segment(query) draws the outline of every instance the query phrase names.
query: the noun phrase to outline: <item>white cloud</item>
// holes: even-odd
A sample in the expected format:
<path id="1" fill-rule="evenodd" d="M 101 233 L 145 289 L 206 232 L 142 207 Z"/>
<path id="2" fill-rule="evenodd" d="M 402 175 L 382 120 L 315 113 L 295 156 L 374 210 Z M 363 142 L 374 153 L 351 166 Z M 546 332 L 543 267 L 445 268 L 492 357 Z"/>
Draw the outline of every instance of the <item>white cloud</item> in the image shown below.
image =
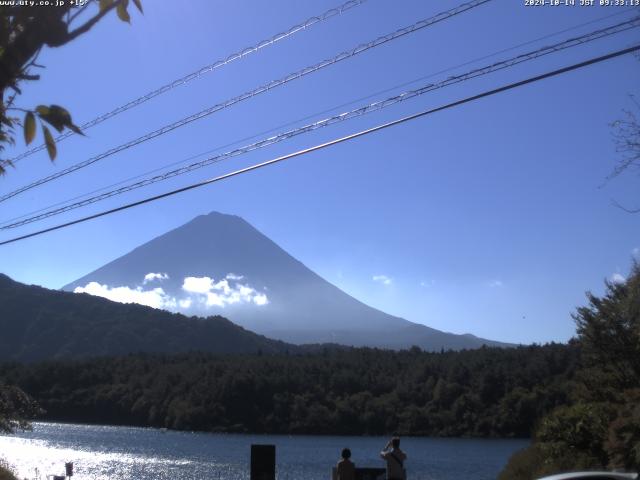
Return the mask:
<path id="1" fill-rule="evenodd" d="M 632 253 L 633 257 L 640 259 L 640 247 L 636 247 L 632 249 Z"/>
<path id="2" fill-rule="evenodd" d="M 261 306 L 265 305 L 268 303 L 268 299 L 266 295 L 267 294 L 258 294 L 253 297 L 253 301 L 256 305 Z"/>
<path id="3" fill-rule="evenodd" d="M 196 293 L 205 294 L 213 288 L 213 280 L 209 277 L 186 277 L 183 282 L 182 289 L 188 292 L 192 293 Z"/>
<path id="4" fill-rule="evenodd" d="M 147 274 L 146 274 L 143 281 L 143 285 L 156 280 L 160 281 L 167 280 L 169 277 L 167 273 L 149 273 Z"/>
<path id="5" fill-rule="evenodd" d="M 133 289 L 125 286 L 112 288 L 106 285 L 102 285 L 97 282 L 90 282 L 84 287 L 76 287 L 73 293 L 87 293 L 91 295 L 103 297 L 116 302 L 123 303 L 135 303 L 159 309 L 172 309 L 176 307 L 176 302 L 175 298 L 168 296 L 162 288 L 155 288 L 151 290 L 143 290 L 140 286 Z"/>
<path id="6" fill-rule="evenodd" d="M 435 280 L 431 279 L 433 280 L 427 281 L 421 281 L 419 285 L 422 287 L 427 288 L 427 287 L 435 285 Z"/>
<path id="7" fill-rule="evenodd" d="M 504 285 L 504 283 L 500 280 L 494 280 L 489 283 L 489 285 L 490 287 L 495 288 L 503 287 Z"/>
<path id="8" fill-rule="evenodd" d="M 252 287 L 248 285 L 236 283 L 232 286 L 228 280 L 237 280 L 245 277 L 229 273 L 224 279 L 217 282 L 211 277 L 185 277 L 183 284 L 182 289 L 188 293 L 196 295 L 196 300 L 208 307 L 216 306 L 221 307 L 241 303 L 252 303 L 256 305 L 261 306 L 268 304 L 268 299 L 265 293 L 259 293 Z"/>
<path id="9" fill-rule="evenodd" d="M 207 292 L 206 295 L 205 305 L 208 307 L 216 306 L 223 307 L 225 306 L 224 298 L 217 294 L 218 293 L 211 292 Z M 228 303 L 232 303 L 234 302 L 230 302 Z"/>
<path id="10" fill-rule="evenodd" d="M 617 284 L 625 283 L 626 282 L 626 278 L 622 275 L 619 273 L 615 273 L 611 275 L 610 280 L 612 283 Z"/>
<path id="11" fill-rule="evenodd" d="M 392 279 L 389 277 L 385 275 L 374 275 L 372 278 L 373 281 L 378 282 L 384 285 L 389 285 L 392 283 Z"/>
<path id="12" fill-rule="evenodd" d="M 188 309 L 191 307 L 192 303 L 192 299 L 190 298 L 187 298 L 179 300 L 178 305 L 179 303 L 180 308 L 184 309 Z"/>
<path id="13" fill-rule="evenodd" d="M 178 298 L 169 295 L 161 288 L 145 289 L 141 285 L 134 288 L 123 286 L 113 287 L 106 285 L 102 285 L 97 282 L 91 282 L 83 287 L 76 287 L 73 293 L 86 293 L 122 303 L 135 303 L 159 309 L 176 310 L 188 310 L 197 304 L 206 308 L 215 307 L 224 307 L 228 305 L 244 303 L 259 306 L 267 305 L 269 301 L 266 293 L 260 293 L 249 285 L 238 283 L 237 280 L 244 279 L 242 275 L 229 274 L 224 279 L 217 282 L 212 277 L 184 277 L 182 288 L 186 295 Z M 169 279 L 168 274 L 150 273 L 144 276 L 143 285 L 150 281 Z"/>

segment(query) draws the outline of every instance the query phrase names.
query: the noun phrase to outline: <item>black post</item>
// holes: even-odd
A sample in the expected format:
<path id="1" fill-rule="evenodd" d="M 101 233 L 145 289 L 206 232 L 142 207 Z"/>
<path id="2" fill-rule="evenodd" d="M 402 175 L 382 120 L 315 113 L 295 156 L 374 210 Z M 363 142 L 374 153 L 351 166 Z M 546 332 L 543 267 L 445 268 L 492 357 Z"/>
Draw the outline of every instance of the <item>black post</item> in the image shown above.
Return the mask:
<path id="1" fill-rule="evenodd" d="M 275 480 L 275 460 L 276 450 L 275 445 L 251 445 L 251 461 L 250 480 Z"/>

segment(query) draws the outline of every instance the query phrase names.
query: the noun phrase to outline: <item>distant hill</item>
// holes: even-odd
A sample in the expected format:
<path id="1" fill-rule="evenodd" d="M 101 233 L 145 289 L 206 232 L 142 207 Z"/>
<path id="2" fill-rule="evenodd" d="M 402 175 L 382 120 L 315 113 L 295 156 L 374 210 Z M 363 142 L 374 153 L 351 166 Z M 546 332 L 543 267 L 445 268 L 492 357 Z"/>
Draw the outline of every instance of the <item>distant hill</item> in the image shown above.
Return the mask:
<path id="1" fill-rule="evenodd" d="M 41 287 L 25 285 L 14 281 L 5 275 L 0 274 L 0 361 L 29 361 L 60 358 L 117 355 L 139 352 L 177 353 L 197 350 L 216 353 L 277 353 L 297 348 L 282 342 L 271 340 L 244 329 L 219 316 L 207 318 L 189 318 L 183 315 L 134 304 L 122 304 L 89 295 L 50 290 Z"/>
<path id="2" fill-rule="evenodd" d="M 503 343 L 479 338 L 469 334 L 459 335 L 444 332 L 381 312 L 357 300 L 322 278 L 286 252 L 240 217 L 213 212 L 208 215 L 199 216 L 186 224 L 154 239 L 63 288 L 71 292 L 78 288 L 94 293 L 113 295 L 150 295 L 160 307 L 190 315 L 207 316 L 213 314 L 222 314 L 236 323 L 266 336 L 297 344 L 314 343 L 335 343 L 345 345 L 393 348 L 406 348 L 416 345 L 426 350 L 477 348 L 483 346 L 510 346 Z"/>

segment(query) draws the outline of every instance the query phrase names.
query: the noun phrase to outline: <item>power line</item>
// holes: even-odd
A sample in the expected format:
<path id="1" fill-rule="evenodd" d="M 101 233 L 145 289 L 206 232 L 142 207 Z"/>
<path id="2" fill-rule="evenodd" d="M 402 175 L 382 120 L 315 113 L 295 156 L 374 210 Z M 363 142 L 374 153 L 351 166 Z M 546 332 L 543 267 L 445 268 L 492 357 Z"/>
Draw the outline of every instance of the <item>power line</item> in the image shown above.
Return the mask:
<path id="1" fill-rule="evenodd" d="M 0 202 L 5 201 L 19 194 L 88 166 L 112 155 L 157 137 L 231 106 L 320 70 L 324 68 L 350 58 L 391 41 L 433 25 L 486 3 L 492 0 L 473 0 L 429 18 L 421 20 L 409 26 L 397 30 L 389 34 L 377 38 L 367 43 L 361 44 L 350 50 L 342 52 L 331 58 L 273 81 L 177 121 L 123 144 L 67 168 L 0 196 Z"/>
<path id="2" fill-rule="evenodd" d="M 330 108 L 322 110 L 251 135 L 185 158 L 124 179 L 77 196 L 8 219 L 0 222 L 0 226 L 47 210 L 88 196 L 146 176 L 163 170 L 167 168 L 182 164 L 200 157 L 241 143 L 245 141 L 252 140 L 261 136 L 275 132 L 281 129 L 334 111 L 378 96 L 418 82 L 424 80 L 435 77 L 441 74 L 453 71 L 465 66 L 526 46 L 571 31 L 617 16 L 633 12 L 633 7 L 626 10 L 622 10 L 545 35 L 468 61 L 414 79 L 397 85 L 380 90 Z"/>
<path id="3" fill-rule="evenodd" d="M 277 131 L 281 129 L 334 111 L 378 96 L 438 75 L 456 70 L 462 67 L 529 45 L 536 43 L 549 38 L 615 17 L 633 12 L 633 7 L 606 15 L 532 39 L 456 65 L 380 90 L 327 109 L 322 110 L 251 135 L 208 150 L 185 158 L 124 179 L 86 193 L 78 195 L 42 208 L 37 209 L 0 222 L 0 226 L 68 203 L 88 196 L 106 190 L 160 171 L 170 167 L 182 164 L 200 157 L 259 137 Z"/>
<path id="4" fill-rule="evenodd" d="M 41 208 L 36 209 L 0 222 L 1 227 L 17 220 L 23 219 L 92 195 L 144 177 L 174 166 L 183 164 L 195 159 L 241 143 L 245 141 L 252 140 L 279 130 L 299 123 L 378 96 L 398 89 L 460 68 L 508 52 L 572 31 L 618 16 L 634 12 L 633 7 L 625 10 L 618 10 L 612 13 L 553 32 L 494 52 L 453 66 L 388 87 L 330 108 L 321 110 L 297 119 L 230 142 L 164 165 L 113 183 Z"/>
<path id="5" fill-rule="evenodd" d="M 152 177 L 91 197 L 17 221 L 0 226 L 0 231 L 15 228 L 67 212 L 79 208 L 140 188 L 184 174 L 227 159 L 245 154 L 315 130 L 386 108 L 429 92 L 514 66 L 550 54 L 610 36 L 640 26 L 640 16 L 629 20 L 551 45 L 547 46 L 458 75 L 450 77 L 440 82 L 427 84 L 417 89 L 407 91 L 389 98 L 379 101 L 275 135 L 227 152 L 222 153 L 174 170 Z"/>
<path id="6" fill-rule="evenodd" d="M 416 83 L 423 80 L 434 77 L 438 75 L 452 71 L 465 66 L 470 65 L 489 58 L 541 41 L 574 30 L 617 16 L 633 12 L 633 7 L 626 10 L 619 11 L 582 23 L 515 45 L 507 48 L 496 51 L 490 54 L 479 57 L 451 67 L 423 76 L 417 78 L 374 93 L 334 108 L 335 109 L 368 99 L 381 94 Z M 328 111 L 317 113 L 319 115 Z"/>
<path id="7" fill-rule="evenodd" d="M 0 242 L 1 246 L 77 224 L 121 211 L 171 196 L 217 182 L 293 158 L 324 149 L 331 146 L 348 141 L 397 125 L 422 117 L 452 108 L 519 87 L 582 68 L 640 50 L 640 44 L 631 47 L 548 72 L 500 87 L 431 109 L 426 110 L 389 122 L 317 145 L 291 153 L 203 181 L 150 197 L 68 222 Z"/>
<path id="8" fill-rule="evenodd" d="M 0 227 L 10 223 L 45 211 L 89 196 L 147 176 L 173 166 L 179 165 L 211 153 L 275 132 L 281 129 L 334 111 L 398 89 L 460 68 L 508 52 L 557 36 L 561 34 L 603 21 L 613 17 L 624 15 L 634 11 L 633 7 L 626 10 L 621 10 L 550 33 L 494 52 L 414 79 L 397 85 L 380 90 L 330 108 L 322 110 L 251 135 L 182 159 L 133 176 L 53 204 L 46 207 L 36 209 L 0 222 Z"/>
<path id="9" fill-rule="evenodd" d="M 258 51 L 265 47 L 272 45 L 312 26 L 341 14 L 364 3 L 368 0 L 350 0 L 337 7 L 330 9 L 319 15 L 311 17 L 300 23 L 293 26 L 287 30 L 260 41 L 252 46 L 247 47 L 240 50 L 175 80 L 124 104 L 81 125 L 80 129 L 84 131 L 128 110 L 138 106 L 179 86 L 184 85 L 199 78 L 203 75 Z M 45 143 L 21 153 L 10 160 L 14 164 L 27 157 L 46 148 Z M 73 131 L 68 131 L 56 137 L 55 141 L 59 142 L 73 135 Z"/>

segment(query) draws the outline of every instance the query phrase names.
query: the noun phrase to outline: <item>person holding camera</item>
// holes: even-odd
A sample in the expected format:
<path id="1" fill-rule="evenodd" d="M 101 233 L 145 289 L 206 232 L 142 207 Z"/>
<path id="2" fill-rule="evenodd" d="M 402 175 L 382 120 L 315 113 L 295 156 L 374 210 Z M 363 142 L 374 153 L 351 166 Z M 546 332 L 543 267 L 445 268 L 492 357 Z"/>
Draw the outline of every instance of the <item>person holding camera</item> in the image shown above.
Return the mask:
<path id="1" fill-rule="evenodd" d="M 387 444 L 380 455 L 386 462 L 387 474 L 387 480 L 406 480 L 406 476 L 404 466 L 404 462 L 408 456 L 400 449 L 400 437 L 394 436 Z"/>

